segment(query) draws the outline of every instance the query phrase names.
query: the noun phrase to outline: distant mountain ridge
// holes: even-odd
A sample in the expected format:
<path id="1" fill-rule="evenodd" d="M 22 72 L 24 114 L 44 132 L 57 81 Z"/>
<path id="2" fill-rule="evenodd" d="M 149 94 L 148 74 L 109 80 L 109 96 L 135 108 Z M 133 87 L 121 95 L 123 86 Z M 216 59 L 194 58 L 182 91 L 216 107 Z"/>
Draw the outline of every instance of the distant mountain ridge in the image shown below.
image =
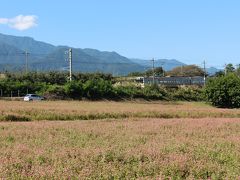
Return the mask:
<path id="1" fill-rule="evenodd" d="M 180 66 L 184 66 L 187 65 L 177 60 L 173 59 L 158 59 L 154 61 L 155 68 L 156 67 L 163 67 L 163 69 L 167 71 L 171 70 L 176 67 Z M 145 66 L 146 67 L 150 67 L 148 68 L 152 67 L 152 60 L 148 60 L 136 59 L 131 59 L 133 62 L 138 63 L 141 65 Z"/>
<path id="2" fill-rule="evenodd" d="M 0 34 L 0 70 L 23 70 L 25 67 L 25 54 L 26 49 L 29 54 L 28 58 L 29 66 L 30 70 L 38 71 L 42 71 L 67 70 L 68 65 L 66 52 L 70 47 L 66 46 L 55 46 L 41 41 L 37 41 L 30 37 L 20 37 L 8 35 Z M 73 48 L 73 71 L 90 72 L 98 72 L 111 73 L 115 75 L 126 75 L 131 72 L 136 71 L 143 71 L 144 67 L 138 64 L 131 61 L 127 58 L 118 54 L 119 53 L 113 52 L 101 51 L 93 49 L 87 49 Z"/>
<path id="3" fill-rule="evenodd" d="M 167 71 L 174 69 L 175 67 L 182 66 L 186 66 L 187 64 L 181 62 L 175 59 L 158 59 L 154 61 L 155 67 L 163 67 L 164 70 Z M 152 60 L 135 59 L 131 59 L 132 61 L 148 68 L 152 68 Z M 220 69 L 218 69 L 214 67 L 209 67 L 211 68 L 206 68 L 206 73 L 207 71 L 208 75 L 213 75 L 217 72 L 222 70 Z"/>
<path id="4" fill-rule="evenodd" d="M 36 71 L 64 71 L 68 69 L 68 65 L 66 51 L 71 47 L 65 46 L 55 46 L 51 44 L 39 41 L 37 41 L 30 37 L 20 37 L 16 36 L 6 35 L 0 33 L 0 71 L 24 71 L 26 62 L 25 51 L 29 52 L 28 57 L 28 64 L 29 70 Z M 126 75 L 132 72 L 141 72 L 145 71 L 151 67 L 151 62 L 148 60 L 130 59 L 119 54 L 115 52 L 101 51 L 94 49 L 87 48 L 83 49 L 79 48 L 73 48 L 73 70 L 76 72 L 97 72 L 110 73 L 114 75 Z M 167 59 L 160 59 L 155 61 L 155 66 L 157 67 L 162 66 L 166 70 L 170 70 L 178 66 L 187 65 L 181 62 L 174 59 L 169 60 Z"/>
<path id="5" fill-rule="evenodd" d="M 1 42 L 25 51 L 26 50 L 31 53 L 40 54 L 47 54 L 56 49 L 56 47 L 50 44 L 43 42 L 34 40 L 33 38 L 29 37 L 21 37 L 9 35 L 5 35 L 0 33 L 0 42 Z"/>

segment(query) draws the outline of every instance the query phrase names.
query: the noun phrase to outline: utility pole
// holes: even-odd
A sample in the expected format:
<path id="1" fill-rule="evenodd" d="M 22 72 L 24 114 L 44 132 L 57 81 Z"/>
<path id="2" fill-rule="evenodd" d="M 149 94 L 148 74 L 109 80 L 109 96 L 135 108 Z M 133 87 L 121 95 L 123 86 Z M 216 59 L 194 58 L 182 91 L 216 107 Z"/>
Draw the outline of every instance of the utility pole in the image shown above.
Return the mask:
<path id="1" fill-rule="evenodd" d="M 155 77 L 154 64 L 154 60 L 155 62 L 154 58 L 150 61 L 152 61 L 152 66 L 153 80 L 153 84 L 155 84 Z"/>
<path id="2" fill-rule="evenodd" d="M 203 63 L 204 67 L 204 87 L 206 83 L 206 62 L 205 59 Z"/>
<path id="3" fill-rule="evenodd" d="M 70 47 L 69 52 L 69 80 L 71 83 L 72 79 L 72 50 Z"/>
<path id="4" fill-rule="evenodd" d="M 225 69 L 224 68 L 225 77 L 227 74 L 227 68 L 226 70 L 227 64 L 224 65 Z"/>
<path id="5" fill-rule="evenodd" d="M 26 49 L 25 52 L 22 54 L 25 54 L 25 71 L 27 75 L 28 72 L 28 55 L 30 54 Z"/>
<path id="6" fill-rule="evenodd" d="M 163 72 L 162 74 L 163 78 L 165 76 L 163 67 L 164 63 L 165 62 L 161 62 L 162 72 Z"/>

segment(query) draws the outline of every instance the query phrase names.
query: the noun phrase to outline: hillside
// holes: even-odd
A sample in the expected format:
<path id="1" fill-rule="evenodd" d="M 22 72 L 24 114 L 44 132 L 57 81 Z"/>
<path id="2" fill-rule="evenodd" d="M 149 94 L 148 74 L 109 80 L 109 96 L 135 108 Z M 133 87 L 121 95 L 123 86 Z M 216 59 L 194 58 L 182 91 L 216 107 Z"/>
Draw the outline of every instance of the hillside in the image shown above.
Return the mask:
<path id="1" fill-rule="evenodd" d="M 163 67 L 163 69 L 167 71 L 171 70 L 176 67 L 181 66 L 187 65 L 177 60 L 173 59 L 157 59 L 159 60 L 155 60 L 155 67 Z M 136 59 L 131 59 L 132 61 L 141 65 L 149 68 L 152 67 L 152 61 L 148 60 Z"/>
<path id="2" fill-rule="evenodd" d="M 47 54 L 56 49 L 56 47 L 50 44 L 43 42 L 37 41 L 30 37 L 20 37 L 16 36 L 6 35 L 0 33 L 0 42 L 3 43 L 7 44 L 11 46 L 15 46 L 15 47 L 24 51 L 26 50 L 31 53 L 38 54 Z"/>
<path id="3" fill-rule="evenodd" d="M 116 53 L 108 52 L 104 52 L 98 51 L 99 55 L 95 55 L 86 51 L 96 51 L 98 50 L 90 49 L 87 50 L 83 49 L 79 49 L 73 48 L 73 70 L 79 72 L 79 71 L 84 72 L 98 72 L 111 73 L 114 75 L 126 75 L 130 72 L 135 71 L 142 71 L 145 69 L 142 66 L 132 62 L 126 58 L 121 56 Z M 34 70 L 41 71 L 64 70 L 68 70 L 68 65 L 67 56 L 65 53 L 68 47 L 60 47 L 55 50 L 44 57 L 40 59 L 36 62 L 31 64 L 31 68 Z M 47 58 L 47 63 L 46 61 Z"/>
<path id="4" fill-rule="evenodd" d="M 70 47 L 66 46 L 55 46 L 45 42 L 37 41 L 30 37 L 20 37 L 16 36 L 6 35 L 0 33 L 0 71 L 24 71 L 26 61 L 24 52 L 26 51 L 29 53 L 28 58 L 28 62 L 29 70 L 36 71 L 64 71 L 68 69 L 67 55 L 66 52 Z M 132 59 L 122 56 L 116 52 L 100 51 L 95 49 L 85 48 L 87 49 L 73 48 L 73 70 L 76 72 L 98 72 L 111 73 L 114 75 L 126 75 L 132 72 L 141 72 L 145 71 L 150 68 L 151 68 L 152 64 L 150 60 Z M 159 59 L 155 61 L 155 67 L 163 67 L 167 71 L 172 69 L 178 66 L 182 66 L 187 65 L 177 60 L 173 59 Z M 218 70 L 213 68 L 209 69 L 210 74 Z"/>
<path id="5" fill-rule="evenodd" d="M 157 59 L 159 60 L 155 60 L 155 67 L 164 67 L 162 68 L 166 71 L 169 71 L 177 67 L 181 66 L 185 66 L 188 64 L 186 64 L 174 59 Z M 148 60 L 138 59 L 131 59 L 131 61 L 132 61 L 148 68 L 148 69 L 152 68 L 152 61 Z M 208 67 L 210 68 L 206 68 L 206 71 L 208 75 L 213 75 L 217 72 L 222 70 L 220 69 L 218 69 L 214 67 Z"/>
<path id="6" fill-rule="evenodd" d="M 43 71 L 62 71 L 67 70 L 68 63 L 66 62 L 67 56 L 65 52 L 71 47 L 63 46 L 54 46 L 50 44 L 43 42 L 37 41 L 32 38 L 28 37 L 20 37 L 0 34 L 0 70 L 2 71 L 6 70 L 11 71 L 15 70 L 22 71 L 25 66 L 25 57 L 24 53 L 26 50 L 30 53 L 28 57 L 30 70 Z M 73 48 L 73 70 L 79 72 L 98 72 L 111 73 L 115 75 L 125 75 L 130 72 L 137 71 L 143 71 L 144 67 L 143 66 L 133 62 L 127 58 L 122 56 L 115 52 L 100 51 L 93 49 L 87 49 Z"/>

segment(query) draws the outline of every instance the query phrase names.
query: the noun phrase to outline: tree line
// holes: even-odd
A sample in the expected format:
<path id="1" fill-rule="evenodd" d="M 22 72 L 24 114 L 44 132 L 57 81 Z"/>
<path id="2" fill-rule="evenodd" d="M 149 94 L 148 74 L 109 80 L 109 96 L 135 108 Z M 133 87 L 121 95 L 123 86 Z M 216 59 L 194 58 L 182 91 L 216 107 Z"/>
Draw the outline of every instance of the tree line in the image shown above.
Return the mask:
<path id="1" fill-rule="evenodd" d="M 116 100 L 140 98 L 148 100 L 167 100 L 206 101 L 217 107 L 230 108 L 240 108 L 240 72 L 239 68 L 234 68 L 231 64 L 226 66 L 227 69 L 213 77 L 208 78 L 205 88 L 190 86 L 178 87 L 172 88 L 160 86 L 154 84 L 146 86 L 143 88 L 139 86 L 131 84 L 127 85 L 122 85 L 117 83 L 117 79 L 110 74 L 94 73 L 79 73 L 73 74 L 73 81 L 69 81 L 67 73 L 53 72 L 43 73 L 31 72 L 27 74 L 6 73 L 4 78 L 0 77 L 0 87 L 1 95 L 5 96 L 18 95 L 23 96 L 27 93 L 36 93 L 44 96 L 48 99 L 76 99 L 80 100 L 83 99 L 96 100 L 103 99 Z"/>
<path id="2" fill-rule="evenodd" d="M 160 77 L 165 76 L 170 76 L 187 77 L 200 76 L 204 76 L 205 73 L 203 69 L 195 65 L 185 65 L 187 66 L 182 66 L 176 67 L 169 71 L 165 71 L 162 67 L 157 67 L 153 69 L 150 69 L 144 72 L 135 72 L 129 73 L 128 77 L 129 76 L 145 76 L 150 77 L 148 76 L 153 76 L 153 73 L 156 76 Z"/>
<path id="3" fill-rule="evenodd" d="M 87 99 L 94 100 L 103 99 L 118 100 L 127 99 L 140 98 L 148 100 L 186 100 L 193 101 L 201 100 L 201 96 L 202 90 L 196 87 L 187 87 L 171 88 L 163 87 L 156 85 L 148 85 L 143 88 L 137 85 L 132 84 L 124 85 L 118 85 L 117 80 L 111 74 L 93 73 L 77 73 L 73 74 L 73 80 L 70 82 L 68 79 L 68 74 L 56 72 L 42 73 L 31 72 L 27 74 L 23 74 L 7 73 L 4 78 L 0 79 L 0 89 L 4 96 L 16 96 L 18 95 L 23 96 L 27 93 L 34 93 L 45 96 L 48 99 Z"/>

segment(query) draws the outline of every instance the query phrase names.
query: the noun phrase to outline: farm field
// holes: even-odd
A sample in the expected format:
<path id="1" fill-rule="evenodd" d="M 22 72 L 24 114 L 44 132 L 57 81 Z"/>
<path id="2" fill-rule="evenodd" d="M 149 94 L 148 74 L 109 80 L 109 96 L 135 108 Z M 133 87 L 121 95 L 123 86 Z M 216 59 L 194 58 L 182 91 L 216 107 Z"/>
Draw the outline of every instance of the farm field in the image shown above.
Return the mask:
<path id="1" fill-rule="evenodd" d="M 211 106 L 204 103 L 198 102 L 177 102 L 155 101 L 151 102 L 147 101 L 128 101 L 124 102 L 104 101 L 99 101 L 95 102 L 89 101 L 50 101 L 34 102 L 12 101 L 0 101 L 0 120 L 11 120 L 11 118 L 29 121 L 40 120 L 83 120 L 106 119 L 116 119 L 139 118 L 165 118 L 169 119 L 174 118 L 205 118 L 209 117 L 228 118 L 240 118 L 240 109 L 227 109 L 215 108 Z"/>
<path id="2" fill-rule="evenodd" d="M 69 101 L 32 102 L 28 103 L 19 101 L 0 101 L 0 111 L 1 115 L 0 130 L 0 179 L 102 179 L 166 179 L 170 178 L 175 179 L 236 179 L 240 177 L 240 109 L 217 109 L 203 103 L 181 102 L 147 102 L 143 101 L 129 102 L 106 102 Z M 30 122 L 7 122 L 10 121 L 26 121 Z"/>

